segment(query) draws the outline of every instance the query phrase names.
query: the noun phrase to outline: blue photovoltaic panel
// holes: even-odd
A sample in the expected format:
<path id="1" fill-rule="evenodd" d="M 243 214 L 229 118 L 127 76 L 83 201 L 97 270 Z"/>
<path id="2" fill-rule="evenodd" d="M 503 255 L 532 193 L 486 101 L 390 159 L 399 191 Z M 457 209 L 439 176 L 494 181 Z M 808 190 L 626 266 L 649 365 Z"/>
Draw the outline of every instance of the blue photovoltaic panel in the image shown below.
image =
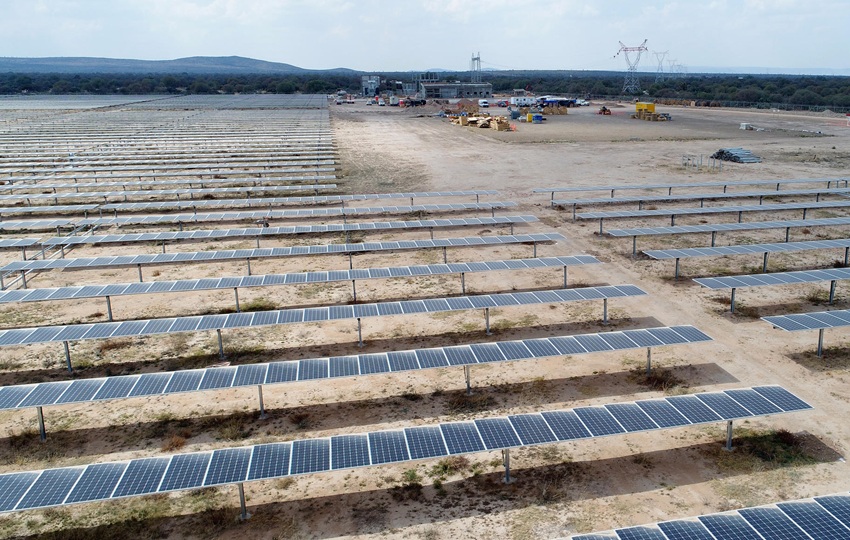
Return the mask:
<path id="1" fill-rule="evenodd" d="M 237 368 L 235 367 L 219 367 L 210 369 L 204 370 L 202 379 L 198 388 L 200 390 L 221 388 L 225 388 L 233 386 L 233 381 Z"/>
<path id="2" fill-rule="evenodd" d="M 361 374 L 385 373 L 390 370 L 387 358 L 385 353 L 378 353 L 376 354 L 368 354 L 360 356 L 360 370 Z"/>
<path id="3" fill-rule="evenodd" d="M 99 500 L 109 498 L 117 485 L 128 465 L 127 463 L 101 463 L 88 466 L 71 492 L 65 501 L 65 504 L 79 502 Z"/>
<path id="4" fill-rule="evenodd" d="M 642 411 L 636 404 L 622 403 L 618 404 L 610 404 L 605 406 L 609 413 L 629 432 L 657 429 L 658 427 L 649 416 Z"/>
<path id="5" fill-rule="evenodd" d="M 4 387 L 0 388 L 0 407 L 5 408 L 14 408 L 29 394 L 35 389 L 37 385 L 23 385 L 25 386 L 13 387 Z"/>
<path id="6" fill-rule="evenodd" d="M 392 462 L 405 461 L 409 459 L 404 431 L 386 431 L 384 432 L 373 432 L 368 434 L 372 464 L 378 464 Z"/>
<path id="7" fill-rule="evenodd" d="M 643 400 L 636 403 L 656 424 L 663 428 L 666 428 L 689 425 L 690 421 L 668 402 L 661 399 L 655 400 Z"/>
<path id="8" fill-rule="evenodd" d="M 56 401 L 57 404 L 84 401 L 90 400 L 104 384 L 104 379 L 90 379 L 88 380 L 76 380 L 71 385 Z"/>
<path id="9" fill-rule="evenodd" d="M 417 359 L 415 351 L 399 351 L 397 352 L 388 352 L 387 355 L 391 371 L 415 370 L 420 369 L 419 363 Z"/>
<path id="10" fill-rule="evenodd" d="M 541 414 L 553 432 L 561 441 L 592 437 L 591 433 L 586 428 L 574 411 L 548 411 Z"/>
<path id="11" fill-rule="evenodd" d="M 340 435 L 331 438 L 331 468 L 335 470 L 340 469 L 365 466 L 370 464 L 369 443 L 367 435 Z"/>
<path id="12" fill-rule="evenodd" d="M 698 518 L 709 531 L 719 539 L 752 540 L 764 540 L 741 516 L 733 514 L 718 514 L 716 515 L 702 516 Z"/>
<path id="13" fill-rule="evenodd" d="M 63 381 L 53 385 L 46 383 L 40 384 L 22 400 L 19 406 L 24 407 L 31 407 L 45 405 L 54 403 L 59 396 L 71 385 L 71 381 Z"/>
<path id="14" fill-rule="evenodd" d="M 493 418 L 491 419 L 479 419 L 474 421 L 482 440 L 488 450 L 514 447 L 521 446 L 521 442 L 514 431 L 510 422 L 507 418 Z"/>
<path id="15" fill-rule="evenodd" d="M 664 398 L 671 404 L 691 422 L 696 423 L 713 422 L 723 420 L 720 416 L 711 410 L 703 403 L 695 397 L 691 396 L 676 396 Z"/>
<path id="16" fill-rule="evenodd" d="M 484 446 L 473 422 L 460 422 L 456 423 L 442 424 L 439 426 L 443 433 L 447 448 L 450 454 L 470 453 L 484 450 Z"/>
<path id="17" fill-rule="evenodd" d="M 44 471 L 33 484 L 17 505 L 16 509 L 36 508 L 61 504 L 64 500 L 75 483 L 83 472 L 83 468 L 66 468 L 62 469 L 49 469 Z"/>
<path id="18" fill-rule="evenodd" d="M 778 509 L 761 507 L 759 508 L 746 508 L 738 511 L 743 518 L 765 538 L 795 540 L 811 540 L 809 536 L 801 529 L 789 518 Z"/>
<path id="19" fill-rule="evenodd" d="M 248 476 L 247 480 L 253 480 L 286 476 L 289 472 L 290 463 L 291 447 L 291 443 L 273 443 L 269 444 L 258 445 L 254 447 Z"/>
<path id="20" fill-rule="evenodd" d="M 198 389 L 199 385 L 204 374 L 204 370 L 191 370 L 187 371 L 183 371 L 175 372 L 164 390 L 165 393 L 192 391 Z"/>
<path id="21" fill-rule="evenodd" d="M 140 377 L 139 375 L 132 375 L 128 376 L 108 377 L 105 382 L 98 392 L 93 396 L 92 400 L 105 400 L 110 399 L 123 398 L 127 396 Z"/>
<path id="22" fill-rule="evenodd" d="M 254 364 L 252 365 L 241 365 L 237 367 L 233 383 L 233 386 L 238 386 L 257 385 L 261 384 L 265 381 L 268 365 L 264 364 Z"/>
<path id="23" fill-rule="evenodd" d="M 797 502 L 777 503 L 777 506 L 799 526 L 811 536 L 817 540 L 827 540 L 845 538 L 850 538 L 850 530 L 817 503 L 801 501 Z"/>
<path id="24" fill-rule="evenodd" d="M 329 370 L 328 360 L 323 358 L 324 359 L 307 359 L 299 361 L 298 380 L 310 380 L 314 379 L 327 378 Z"/>
<path id="25" fill-rule="evenodd" d="M 329 367 L 329 377 L 342 377 L 355 376 L 360 374 L 360 370 L 358 356 L 346 356 L 342 357 L 332 357 L 328 359 Z"/>
<path id="26" fill-rule="evenodd" d="M 32 485 L 40 474 L 36 472 L 19 473 L 9 474 L 0 476 L 0 511 L 10 511 L 15 507 L 20 499 L 31 485 Z"/>
<path id="27" fill-rule="evenodd" d="M 846 526 L 850 528 L 850 496 L 843 495 L 841 496 L 834 496 L 816 497 L 815 500 Z"/>
<path id="28" fill-rule="evenodd" d="M 170 458 L 166 457 L 160 458 L 152 458 L 133 460 L 128 466 L 112 497 L 117 497 L 146 494 L 155 492 L 169 463 Z"/>
<path id="29" fill-rule="evenodd" d="M 601 436 L 622 433 L 625 431 L 611 414 L 603 407 L 580 407 L 573 410 L 594 436 Z"/>
<path id="30" fill-rule="evenodd" d="M 423 427 L 405 428 L 404 430 L 410 453 L 411 459 L 420 459 L 443 456 L 448 454 L 443 438 L 442 433 L 439 426 L 425 426 Z"/>
<path id="31" fill-rule="evenodd" d="M 617 536 L 622 540 L 668 540 L 664 534 L 659 529 L 647 527 L 631 527 L 629 528 L 616 530 Z"/>
<path id="32" fill-rule="evenodd" d="M 698 521 L 693 521 L 678 520 L 674 521 L 658 523 L 658 526 L 669 540 L 715 540 L 712 534 Z"/>
<path id="33" fill-rule="evenodd" d="M 202 485 L 206 471 L 212 455 L 211 453 L 204 453 L 200 454 L 180 454 L 173 456 L 169 467 L 164 476 L 158 491 L 162 492 L 164 491 L 184 489 L 198 487 Z"/>
<path id="34" fill-rule="evenodd" d="M 808 404 L 781 387 L 775 386 L 762 386 L 760 387 L 753 387 L 754 390 L 786 412 L 811 409 L 812 407 Z"/>
<path id="35" fill-rule="evenodd" d="M 162 392 L 173 374 L 171 373 L 149 373 L 142 375 L 129 394 L 130 397 L 157 394 Z"/>
<path id="36" fill-rule="evenodd" d="M 205 486 L 238 482 L 243 481 L 247 474 L 252 452 L 252 448 L 234 448 L 217 450 L 213 452 L 206 477 L 204 481 Z"/>
<path id="37" fill-rule="evenodd" d="M 741 418 L 752 416 L 748 411 L 726 394 L 717 392 L 719 393 L 705 393 L 698 396 L 701 401 L 706 404 L 713 410 L 722 416 L 726 420 Z"/>
<path id="38" fill-rule="evenodd" d="M 523 444 L 528 445 L 538 444 L 557 441 L 558 439 L 542 416 L 538 414 L 524 414 L 509 417 L 510 422 Z"/>
<path id="39" fill-rule="evenodd" d="M 618 540 L 618 537 L 614 533 L 608 534 L 593 533 L 591 534 L 587 534 L 570 537 L 574 540 Z"/>
<path id="40" fill-rule="evenodd" d="M 724 392 L 745 407 L 754 414 L 760 415 L 765 414 L 772 414 L 782 412 L 782 409 L 773 404 L 768 400 L 753 390 L 749 389 L 738 389 L 734 390 L 728 390 Z"/>
<path id="41" fill-rule="evenodd" d="M 315 439 L 313 440 L 297 440 L 292 443 L 292 456 L 290 474 L 300 474 L 317 472 L 330 470 L 330 441 L 327 439 Z"/>
<path id="42" fill-rule="evenodd" d="M 285 382 L 291 382 L 298 379 L 298 375 L 299 361 L 285 361 L 283 362 L 273 362 L 268 365 L 268 370 L 265 383 L 270 384 Z"/>

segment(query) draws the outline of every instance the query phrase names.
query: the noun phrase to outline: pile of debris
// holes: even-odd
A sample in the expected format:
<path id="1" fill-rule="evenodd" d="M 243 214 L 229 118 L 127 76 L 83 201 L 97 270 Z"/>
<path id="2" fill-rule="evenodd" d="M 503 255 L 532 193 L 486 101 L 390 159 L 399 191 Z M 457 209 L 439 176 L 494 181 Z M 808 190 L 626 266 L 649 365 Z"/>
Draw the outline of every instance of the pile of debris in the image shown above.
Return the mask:
<path id="1" fill-rule="evenodd" d="M 451 118 L 451 122 L 456 125 L 474 127 L 484 129 L 488 128 L 498 131 L 508 131 L 512 129 L 508 119 L 502 116 L 476 116 L 460 115 Z"/>
<path id="2" fill-rule="evenodd" d="M 761 158 L 755 155 L 751 151 L 741 148 L 727 148 L 719 150 L 712 155 L 711 158 L 740 163 L 761 163 Z"/>

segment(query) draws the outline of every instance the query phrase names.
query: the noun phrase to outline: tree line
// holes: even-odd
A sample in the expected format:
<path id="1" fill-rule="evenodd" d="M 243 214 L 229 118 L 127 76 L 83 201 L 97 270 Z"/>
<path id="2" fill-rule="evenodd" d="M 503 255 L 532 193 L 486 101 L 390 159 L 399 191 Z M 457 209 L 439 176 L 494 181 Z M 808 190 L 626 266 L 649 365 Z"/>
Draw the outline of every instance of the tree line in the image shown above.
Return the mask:
<path id="1" fill-rule="evenodd" d="M 555 94 L 573 97 L 635 97 L 670 103 L 696 101 L 702 105 L 782 106 L 819 109 L 830 109 L 841 112 L 850 110 L 850 77 L 824 76 L 740 75 L 669 75 L 658 82 L 650 73 L 641 77 L 642 91 L 635 96 L 622 96 L 623 74 L 615 72 L 518 71 L 485 72 L 484 78 L 493 85 L 493 93 L 509 93 L 515 89 L 528 89 L 538 94 Z M 356 94 L 360 88 L 360 74 L 334 74 L 232 75 L 214 74 L 206 75 L 174 74 L 152 75 L 124 74 L 26 74 L 0 73 L 0 94 L 40 93 L 44 94 L 165 94 L 306 93 L 331 93 L 342 89 Z M 387 81 L 412 79 L 412 73 L 381 73 Z M 468 80 L 469 73 L 444 73 L 445 80 Z"/>

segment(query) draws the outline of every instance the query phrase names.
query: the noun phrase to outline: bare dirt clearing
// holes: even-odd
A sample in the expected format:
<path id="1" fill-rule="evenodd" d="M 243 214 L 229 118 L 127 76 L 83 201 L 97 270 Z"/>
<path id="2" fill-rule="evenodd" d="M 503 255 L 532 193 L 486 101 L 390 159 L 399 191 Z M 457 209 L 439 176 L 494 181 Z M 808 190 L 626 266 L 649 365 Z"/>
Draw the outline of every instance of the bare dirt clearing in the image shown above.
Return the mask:
<path id="1" fill-rule="evenodd" d="M 660 374 L 648 381 L 642 373 L 646 352 L 606 353 L 473 367 L 474 396 L 465 397 L 463 371 L 456 368 L 269 387 L 266 391 L 267 420 L 257 419 L 255 391 L 238 390 L 47 409 L 49 441 L 39 444 L 32 411 L 0 413 L 0 460 L 4 472 L 371 430 L 625 401 L 693 391 L 780 384 L 810 402 L 815 411 L 736 423 L 736 452 L 722 452 L 723 425 L 629 435 L 512 451 L 514 483 L 505 487 L 499 452 L 481 453 L 460 459 L 368 468 L 245 485 L 253 519 L 237 524 L 236 490 L 232 487 L 0 516 L 0 534 L 8 538 L 41 532 L 46 538 L 484 538 L 545 539 L 849 489 L 850 472 L 843 460 L 850 438 L 846 417 L 850 342 L 839 329 L 828 334 L 827 359 L 814 357 L 815 333 L 783 333 L 756 318 L 766 314 L 825 309 L 813 286 L 768 287 L 741 291 L 744 310 L 729 315 L 727 295 L 705 291 L 687 279 L 672 281 L 672 264 L 631 257 L 631 241 L 598 237 L 596 222 L 572 222 L 570 212 L 550 208 L 548 194 L 531 194 L 538 187 L 844 176 L 850 153 L 850 132 L 842 118 L 762 112 L 663 108 L 674 116 L 670 123 L 630 120 L 624 107 L 611 116 L 597 116 L 593 106 L 535 125 L 519 124 L 516 133 L 463 128 L 404 109 L 330 105 L 344 188 L 349 193 L 497 188 L 501 194 L 488 200 L 515 200 L 520 206 L 500 214 L 534 214 L 542 221 L 517 231 L 558 231 L 568 240 L 539 248 L 539 256 L 591 253 L 607 264 L 570 271 L 570 285 L 635 283 L 651 296 L 611 302 L 612 325 L 602 327 L 599 302 L 497 310 L 492 321 L 496 335 L 485 337 L 481 313 L 385 318 L 364 323 L 365 349 L 357 348 L 356 326 L 346 321 L 227 333 L 225 347 L 233 364 L 691 323 L 714 338 L 712 344 L 654 349 L 652 359 Z M 199 334 L 127 341 L 109 348 L 96 341 L 80 342 L 73 349 L 82 377 L 205 366 L 218 362 L 214 334 Z M 128 318 L 220 311 L 233 307 L 231 292 L 132 296 L 115 301 L 116 314 Z M 0 309 L 4 327 L 102 320 L 105 308 L 99 300 L 6 306 Z M 3 384 L 63 379 L 61 346 L 3 349 Z M 459 294 L 455 278 L 365 280 L 357 295 L 370 301 Z M 351 290 L 341 285 L 247 289 L 241 299 L 279 306 L 345 303 Z M 467 278 L 468 291 L 483 292 L 559 287 L 556 269 L 478 274 Z M 763 164 L 724 164 L 722 172 L 682 168 L 682 155 L 707 156 L 722 147 L 741 146 L 764 158 Z M 128 270 L 42 273 L 31 286 L 135 281 L 135 269 Z M 692 259 L 683 265 L 687 277 L 760 270 L 760 257 Z M 254 274 L 348 267 L 340 256 L 252 263 Z M 155 280 L 245 273 L 238 263 L 156 267 Z M 437 251 L 356 256 L 357 268 L 417 264 L 442 260 Z M 807 252 L 773 257 L 771 270 L 832 266 L 839 253 Z M 530 257 L 530 246 L 453 250 L 450 259 L 465 261 Z M 638 249 L 708 244 L 706 235 L 640 239 Z M 72 256 L 157 252 L 158 246 L 83 247 Z M 722 243 L 781 241 L 777 231 L 721 236 Z M 795 233 L 798 239 L 847 236 L 844 228 Z M 268 245 L 316 244 L 342 240 L 326 237 L 279 241 Z M 438 233 L 444 236 L 474 236 L 485 232 L 475 228 Z M 212 249 L 212 244 L 183 244 L 168 251 Z M 391 239 L 427 237 L 427 232 L 385 235 Z M 849 305 L 845 287 L 839 285 L 839 309 Z M 741 121 L 763 127 L 765 131 L 740 131 Z M 786 429 L 794 436 L 774 439 L 778 429 Z M 613 226 L 638 226 L 639 221 L 621 220 Z M 2 252 L 3 261 L 15 260 L 15 253 Z M 666 224 L 661 217 L 643 224 Z"/>

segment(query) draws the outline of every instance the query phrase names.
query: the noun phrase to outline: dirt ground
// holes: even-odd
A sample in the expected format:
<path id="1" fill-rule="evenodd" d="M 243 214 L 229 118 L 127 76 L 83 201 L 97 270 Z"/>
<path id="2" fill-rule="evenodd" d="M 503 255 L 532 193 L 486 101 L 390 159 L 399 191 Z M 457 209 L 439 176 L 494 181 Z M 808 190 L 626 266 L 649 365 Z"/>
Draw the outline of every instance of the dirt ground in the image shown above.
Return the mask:
<path id="1" fill-rule="evenodd" d="M 513 483 L 505 486 L 499 452 L 245 484 L 251 520 L 237 522 L 238 500 L 235 486 L 0 516 L 1 537 L 94 538 L 416 538 L 429 539 L 474 538 L 546 539 L 848 490 L 850 475 L 843 457 L 850 442 L 848 383 L 850 343 L 841 329 L 827 332 L 825 359 L 815 357 L 816 332 L 784 333 L 758 319 L 763 315 L 824 310 L 828 284 L 739 289 L 737 314 L 730 315 L 728 294 L 704 290 L 687 278 L 761 271 L 761 256 L 692 259 L 682 262 L 683 279 L 673 280 L 673 263 L 631 256 L 631 240 L 598 236 L 596 221 L 572 221 L 571 212 L 551 208 L 548 194 L 532 194 L 533 188 L 830 177 L 845 176 L 850 158 L 850 128 L 843 117 L 760 111 L 659 107 L 674 118 L 669 123 L 631 120 L 628 106 L 615 107 L 613 116 L 595 115 L 597 105 L 574 110 L 538 125 L 518 123 L 516 131 L 504 132 L 455 126 L 423 109 L 330 104 L 343 193 L 493 189 L 500 193 L 482 200 L 516 201 L 520 206 L 497 214 L 534 214 L 540 222 L 517 228 L 517 232 L 559 231 L 567 241 L 539 247 L 539 256 L 593 254 L 605 264 L 570 269 L 570 286 L 636 283 L 649 297 L 610 301 L 610 325 L 601 325 L 601 305 L 595 302 L 494 310 L 494 336 L 485 336 L 480 312 L 364 319 L 365 348 L 358 348 L 356 326 L 348 321 L 224 332 L 228 363 L 235 364 L 692 323 L 714 339 L 712 343 L 653 349 L 654 377 L 643 376 L 646 351 L 593 354 L 472 367 L 473 396 L 467 397 L 461 368 L 272 386 L 264 389 L 268 419 L 258 418 L 256 391 L 245 389 L 45 409 L 49 441 L 39 444 L 34 411 L 0 412 L 0 469 L 8 472 L 139 457 L 635 400 L 690 392 L 779 384 L 810 402 L 815 410 L 736 423 L 736 451 L 724 452 L 725 425 L 685 428 L 514 450 L 511 454 Z M 77 342 L 70 349 L 80 378 L 210 366 L 219 362 L 215 334 L 198 333 L 151 338 Z M 232 311 L 232 291 L 113 298 L 116 319 Z M 2 349 L 0 384 L 66 379 L 62 346 L 54 344 Z M 0 316 L 3 327 L 106 320 L 101 299 L 2 306 Z M 351 302 L 349 283 L 240 289 L 240 301 L 262 309 Z M 369 301 L 459 295 L 459 279 L 443 277 L 359 281 L 358 300 Z M 475 293 L 560 287 L 559 269 L 468 274 L 466 291 Z M 29 281 L 31 287 L 136 281 L 136 269 L 42 273 Z M 165 280 L 245 274 L 244 263 L 159 266 L 145 270 L 147 279 Z M 253 274 L 346 268 L 342 256 L 253 261 Z M 763 158 L 762 164 L 723 163 L 723 170 L 683 167 L 683 156 L 703 158 L 726 147 L 745 147 Z M 770 271 L 830 267 L 844 256 L 836 250 L 771 256 Z M 441 252 L 403 252 L 355 256 L 355 268 L 439 262 Z M 448 250 L 451 262 L 531 257 L 530 245 Z M 708 245 L 707 235 L 640 238 L 638 249 Z M 718 235 L 718 245 L 782 240 L 782 230 Z M 77 248 L 70 256 L 159 252 L 158 245 Z M 249 241 L 173 244 L 168 251 L 194 251 L 255 246 Z M 841 227 L 792 230 L 792 239 L 839 238 L 848 234 Z M 343 237 L 313 236 L 264 240 L 263 246 L 342 242 Z M 427 231 L 356 234 L 351 241 L 426 238 Z M 435 236 L 470 236 L 508 232 L 503 228 L 436 230 Z M 606 221 L 606 228 L 667 224 L 666 218 Z M 676 224 L 734 221 L 737 215 L 680 217 Z M 850 308 L 850 296 L 840 282 L 835 309 Z M 798 218 L 790 213 L 746 216 L 749 220 Z M 813 217 L 849 215 L 844 209 L 809 213 Z M 0 252 L 3 264 L 19 257 L 15 252 Z M 741 131 L 743 121 L 761 130 Z"/>

